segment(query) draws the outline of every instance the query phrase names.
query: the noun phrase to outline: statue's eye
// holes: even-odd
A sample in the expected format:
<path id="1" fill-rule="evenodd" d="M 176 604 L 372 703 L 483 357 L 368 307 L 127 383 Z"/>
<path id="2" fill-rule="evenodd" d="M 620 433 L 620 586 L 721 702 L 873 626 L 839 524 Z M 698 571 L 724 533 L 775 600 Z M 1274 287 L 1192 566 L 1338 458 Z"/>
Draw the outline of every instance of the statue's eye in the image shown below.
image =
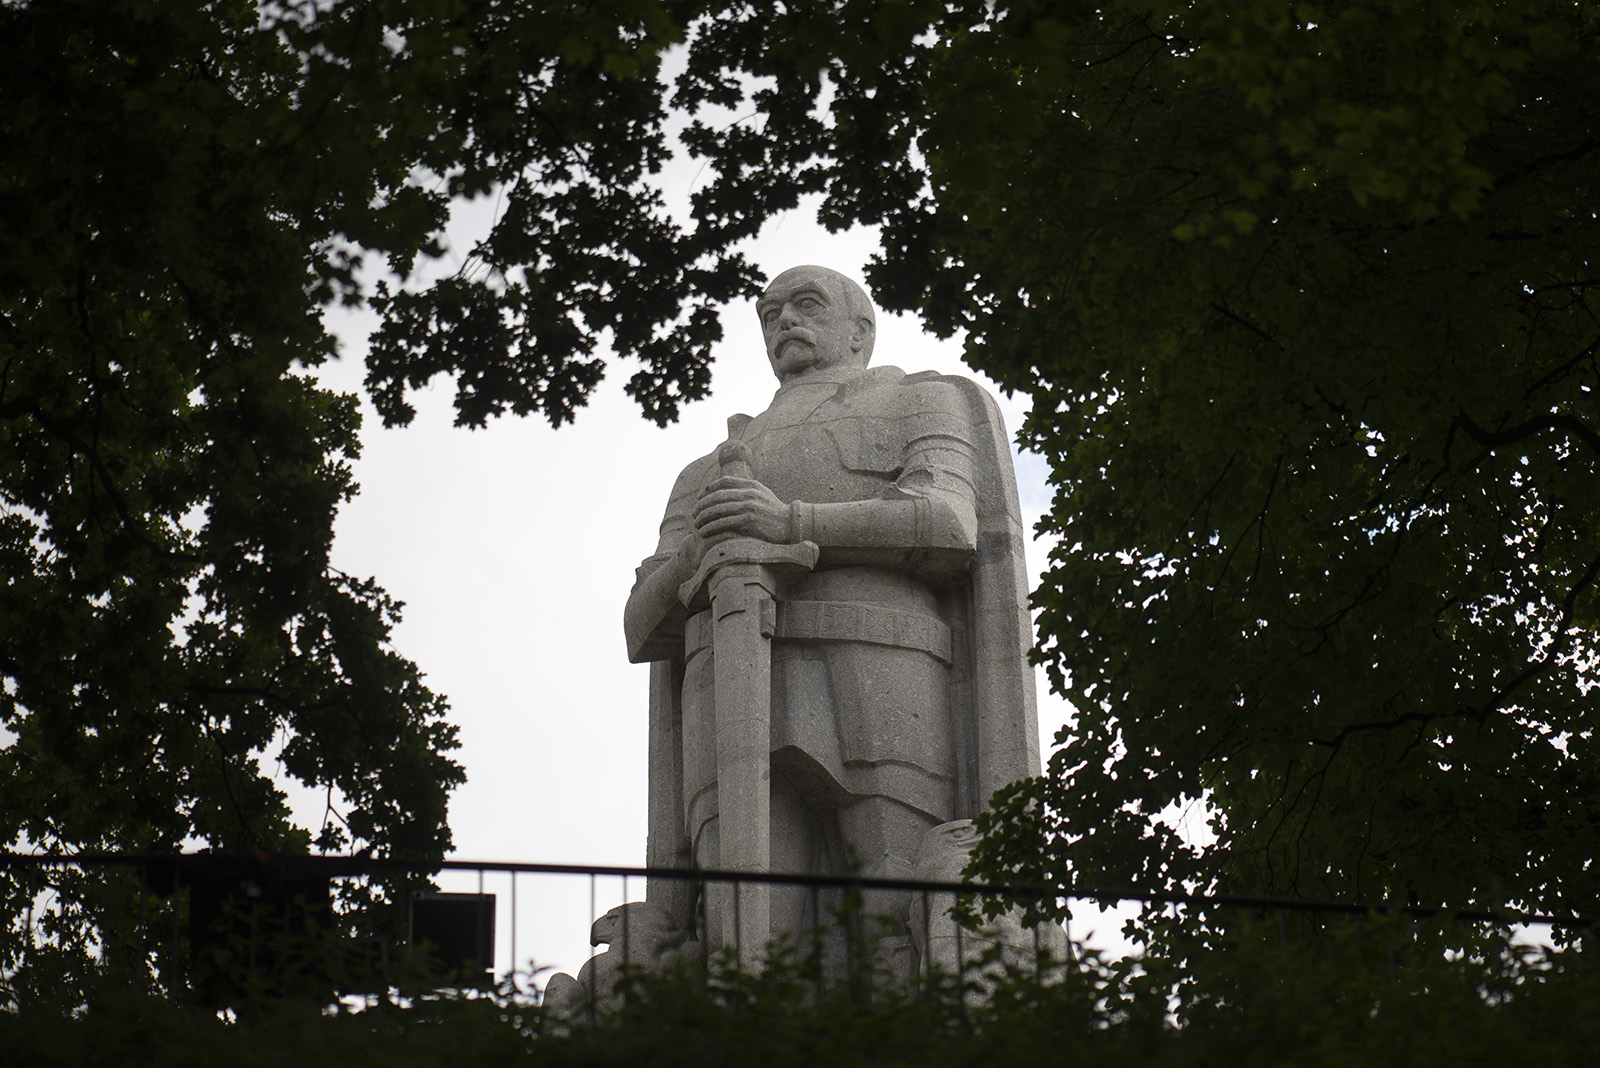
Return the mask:
<path id="1" fill-rule="evenodd" d="M 804 296 L 795 301 L 797 307 L 803 311 L 810 312 L 815 310 L 821 307 L 821 302 L 814 297 Z"/>
<path id="2" fill-rule="evenodd" d="M 779 314 L 779 309 L 770 307 L 761 313 L 761 321 L 765 324 L 769 325 L 775 321 Z"/>

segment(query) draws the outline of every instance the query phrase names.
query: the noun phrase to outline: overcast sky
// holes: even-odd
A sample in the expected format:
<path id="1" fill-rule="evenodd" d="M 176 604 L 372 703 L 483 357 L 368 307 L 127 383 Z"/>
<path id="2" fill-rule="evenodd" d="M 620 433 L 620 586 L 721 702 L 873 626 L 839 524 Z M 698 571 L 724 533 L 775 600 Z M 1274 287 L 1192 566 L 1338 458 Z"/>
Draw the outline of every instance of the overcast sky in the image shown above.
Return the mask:
<path id="1" fill-rule="evenodd" d="M 715 351 L 712 397 L 688 407 L 678 423 L 662 430 L 647 421 L 621 388 L 633 368 L 616 365 L 575 423 L 555 430 L 540 419 L 504 418 L 477 432 L 453 427 L 453 385 L 442 378 L 416 398 L 417 418 L 407 429 L 384 430 L 368 404 L 356 477 L 362 491 L 339 515 L 334 565 L 357 576 L 374 578 L 406 607 L 393 642 L 451 702 L 468 780 L 454 795 L 450 816 L 458 859 L 641 866 L 645 854 L 647 666 L 627 663 L 620 617 L 639 562 L 654 551 L 661 513 L 678 470 L 725 439 L 728 415 L 763 411 L 775 388 L 753 307 L 737 305 L 724 314 L 725 339 Z M 573 971 L 586 953 L 590 905 L 587 879 L 525 875 L 517 880 L 519 965 L 532 958 Z M 795 263 L 820 263 L 858 279 L 877 240 L 870 230 L 830 236 L 804 208 L 772 223 L 747 252 L 769 279 Z M 925 335 L 916 321 L 881 314 L 873 363 L 972 375 L 960 362 L 960 345 Z M 333 324 L 344 340 L 344 357 L 321 374 L 325 384 L 358 393 L 368 321 L 346 316 Z M 1025 523 L 1031 526 L 1050 501 L 1043 460 L 1025 453 L 1015 457 Z M 1040 674 L 1041 753 L 1070 714 L 1068 705 L 1049 695 Z M 696 176 L 689 168 L 667 175 L 669 191 L 685 198 Z M 1009 399 L 996 394 L 1013 435 L 1027 399 Z M 502 900 L 500 968 L 509 963 L 509 906 Z M 603 883 L 597 890 L 600 911 L 620 900 L 621 886 Z M 1027 562 L 1035 577 L 1045 563 L 1046 546 L 1035 541 Z M 484 890 L 509 897 L 508 879 L 487 878 Z"/>

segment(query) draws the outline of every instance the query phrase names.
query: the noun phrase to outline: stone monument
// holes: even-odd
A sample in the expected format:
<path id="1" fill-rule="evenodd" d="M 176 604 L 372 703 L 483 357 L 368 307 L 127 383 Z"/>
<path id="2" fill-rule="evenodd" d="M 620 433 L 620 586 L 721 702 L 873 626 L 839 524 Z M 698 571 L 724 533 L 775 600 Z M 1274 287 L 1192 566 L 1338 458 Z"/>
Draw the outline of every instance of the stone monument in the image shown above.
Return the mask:
<path id="1" fill-rule="evenodd" d="M 951 858 L 922 856 L 925 840 L 962 861 L 971 842 L 929 832 L 974 815 L 997 788 L 1040 771 L 1022 526 L 1007 436 L 993 398 L 967 378 L 868 366 L 875 332 L 873 306 L 857 284 L 830 269 L 802 265 L 779 274 L 757 303 L 768 359 L 780 385 L 765 412 L 730 417 L 728 441 L 683 469 L 669 497 L 656 552 L 640 565 L 624 618 L 629 658 L 650 664 L 648 865 L 909 878 L 951 866 Z M 817 895 L 804 888 L 706 885 L 651 879 L 646 902 L 657 927 L 681 930 L 696 953 L 731 945 L 752 964 L 775 935 L 802 935 L 821 919 Z M 888 918 L 886 945 L 894 966 L 908 973 L 920 948 L 910 932 L 911 893 L 869 893 L 864 912 Z"/>
<path id="2" fill-rule="evenodd" d="M 642 563 L 624 615 L 629 659 L 651 663 L 649 865 L 912 877 L 928 830 L 976 814 L 996 788 L 1039 771 L 1022 524 L 1007 437 L 993 398 L 966 378 L 869 366 L 875 331 L 872 303 L 853 281 L 825 267 L 801 266 L 780 274 L 757 303 L 769 361 L 780 385 L 769 407 L 757 416 L 733 415 L 725 444 L 685 468 L 669 496 L 656 553 Z M 657 882 L 648 889 L 651 902 L 685 926 L 700 918 L 712 941 L 758 951 L 772 934 L 807 926 L 805 893 L 742 887 L 737 930 L 726 892 L 695 902 L 690 885 Z M 906 918 L 911 902 L 880 895 L 870 906 Z"/>

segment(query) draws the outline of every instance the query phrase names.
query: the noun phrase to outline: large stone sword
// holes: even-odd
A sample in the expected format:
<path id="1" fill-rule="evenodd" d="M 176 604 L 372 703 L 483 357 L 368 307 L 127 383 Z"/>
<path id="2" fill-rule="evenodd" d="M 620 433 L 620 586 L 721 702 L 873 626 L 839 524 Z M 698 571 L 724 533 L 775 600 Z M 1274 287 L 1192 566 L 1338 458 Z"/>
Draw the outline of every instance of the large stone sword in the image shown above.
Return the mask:
<path id="1" fill-rule="evenodd" d="M 719 543 L 709 549 L 694 576 L 680 587 L 680 600 L 692 610 L 709 602 L 712 620 L 720 867 L 738 872 L 767 872 L 770 868 L 771 846 L 770 796 L 771 640 L 776 630 L 776 593 L 781 575 L 811 570 L 820 552 L 813 542 L 778 544 L 739 536 Z M 756 883 L 709 888 L 720 900 L 720 944 L 737 947 L 741 965 L 755 969 L 771 935 L 770 886 Z M 722 477 L 753 478 L 751 450 L 741 441 L 729 440 L 719 448 L 718 461 Z"/>

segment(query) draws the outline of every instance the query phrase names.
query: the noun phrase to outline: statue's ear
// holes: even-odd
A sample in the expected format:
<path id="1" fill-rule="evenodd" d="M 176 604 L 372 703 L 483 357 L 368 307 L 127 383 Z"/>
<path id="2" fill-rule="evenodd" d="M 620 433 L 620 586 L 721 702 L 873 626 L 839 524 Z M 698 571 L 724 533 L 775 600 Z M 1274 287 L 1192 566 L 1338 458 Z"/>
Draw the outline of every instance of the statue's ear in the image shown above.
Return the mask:
<path id="1" fill-rule="evenodd" d="M 856 327 L 851 340 L 852 351 L 859 352 L 864 346 L 868 338 L 872 335 L 874 329 L 873 320 L 863 316 L 856 319 Z"/>

